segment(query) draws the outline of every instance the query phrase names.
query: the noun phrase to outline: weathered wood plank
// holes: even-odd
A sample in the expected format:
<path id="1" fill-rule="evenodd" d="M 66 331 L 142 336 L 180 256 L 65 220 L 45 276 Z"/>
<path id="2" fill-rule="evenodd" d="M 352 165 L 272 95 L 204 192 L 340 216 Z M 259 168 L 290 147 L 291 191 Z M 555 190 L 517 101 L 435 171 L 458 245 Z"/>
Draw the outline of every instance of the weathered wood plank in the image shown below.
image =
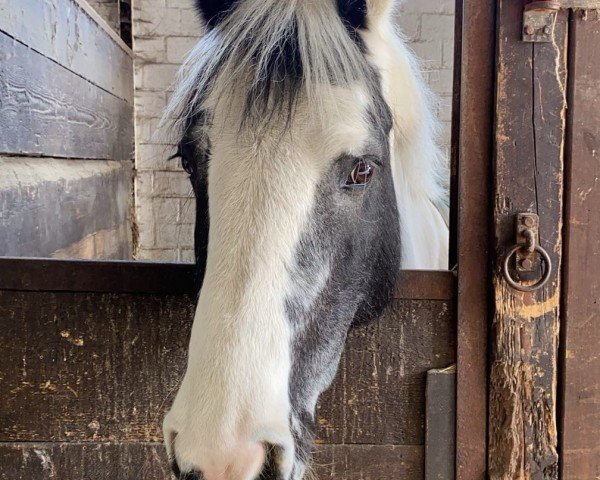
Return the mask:
<path id="1" fill-rule="evenodd" d="M 131 258 L 131 247 L 129 218 L 130 214 L 129 199 L 131 195 L 131 166 L 123 162 L 49 159 L 0 157 L 0 256 L 54 256 L 77 255 L 83 258 Z M 3 274 L 14 277 L 16 271 L 12 270 Z M 51 274 L 46 279 L 49 283 L 55 280 Z"/>
<path id="2" fill-rule="evenodd" d="M 0 341 L 4 360 L 0 372 L 0 441 L 156 441 L 161 439 L 161 421 L 183 374 L 194 303 L 191 296 L 172 296 L 15 292 L 0 292 L 0 326 L 4 333 Z M 350 333 L 339 373 L 332 388 L 325 394 L 319 405 L 318 436 L 322 443 L 423 444 L 424 433 L 425 378 L 427 370 L 445 366 L 454 361 L 454 324 L 448 302 L 400 300 L 378 321 Z"/>
<path id="3" fill-rule="evenodd" d="M 557 351 L 559 320 L 563 168 L 562 155 L 564 136 L 566 68 L 567 11 L 560 12 L 557 18 L 554 43 L 528 44 L 520 40 L 524 1 L 499 0 L 497 41 L 498 41 L 496 113 L 496 189 L 494 215 L 495 268 L 493 277 L 495 304 L 492 338 L 492 363 L 490 377 L 489 444 L 489 474 L 491 479 L 556 479 L 558 474 L 556 411 Z M 540 218 L 540 244 L 549 252 L 554 267 L 548 284 L 536 293 L 520 293 L 510 288 L 503 278 L 501 267 L 505 252 L 515 243 L 515 217 L 517 212 L 536 212 Z"/>
<path id="4" fill-rule="evenodd" d="M 453 138 L 454 149 L 458 148 L 457 171 L 458 180 L 456 197 L 458 222 L 456 246 L 458 271 L 457 286 L 457 412 L 456 435 L 456 477 L 460 480 L 480 480 L 485 477 L 487 465 L 487 389 L 490 255 L 492 179 L 491 171 L 494 85 L 494 72 L 495 34 L 496 0 L 459 0 L 456 4 L 458 30 L 455 36 L 461 42 L 454 62 L 460 76 L 460 99 L 454 115 L 455 132 Z"/>
<path id="5" fill-rule="evenodd" d="M 0 119 L 0 152 L 20 154 L 88 159 L 129 160 L 133 155 L 133 110 L 131 105 L 85 80 L 0 32 Z"/>
<path id="6" fill-rule="evenodd" d="M 456 417 L 456 365 L 443 369 L 432 369 L 427 373 L 426 396 L 426 430 L 425 453 L 425 480 L 455 480 Z"/>
<path id="7" fill-rule="evenodd" d="M 62 443 L 58 444 L 38 443 L 0 445 L 0 456 L 3 460 L 0 480 L 49 480 L 58 478 L 62 480 L 100 479 L 139 480 L 168 480 L 172 479 L 162 444 L 146 443 L 99 444 L 91 443 Z M 316 447 L 312 469 L 317 479 L 358 480 L 418 480 L 423 479 L 422 462 L 423 458 L 422 447 L 414 446 L 329 445 Z"/>
<path id="8" fill-rule="evenodd" d="M 117 43 L 110 33 L 101 26 L 74 0 L 55 0 L 51 2 L 40 0 L 4 0 L 0 5 L 0 30 L 4 32 L 30 48 L 47 57 L 94 84 L 133 105 L 133 54 L 127 47 L 123 48 L 122 42 Z"/>
<path id="9" fill-rule="evenodd" d="M 565 232 L 564 308 L 562 330 L 563 374 L 562 437 L 562 479 L 594 480 L 600 478 L 600 349 L 600 216 L 598 209 L 600 205 L 600 48 L 600 12 L 575 12 L 571 21 L 569 126 L 570 138 L 566 153 L 568 182 L 565 198 L 567 206 Z"/>
<path id="10" fill-rule="evenodd" d="M 0 290 L 48 291 L 119 293 L 144 293 L 191 294 L 195 292 L 194 281 L 195 268 L 193 264 L 168 264 L 153 262 L 109 262 L 89 261 L 18 258 L 0 258 Z M 398 284 L 395 293 L 395 299 L 434 300 L 453 300 L 455 296 L 454 275 L 447 271 L 422 271 L 404 270 L 399 273 Z"/>
<path id="11" fill-rule="evenodd" d="M 336 379 L 331 388 L 322 395 L 317 408 L 319 441 L 327 443 L 415 444 L 424 444 L 425 408 L 425 390 L 427 369 L 444 367 L 453 362 L 455 357 L 455 327 L 450 304 L 441 302 L 407 300 L 394 302 L 379 320 L 350 332 Z"/>
<path id="12" fill-rule="evenodd" d="M 559 0 L 562 8 L 585 9 L 600 9 L 600 0 Z"/>

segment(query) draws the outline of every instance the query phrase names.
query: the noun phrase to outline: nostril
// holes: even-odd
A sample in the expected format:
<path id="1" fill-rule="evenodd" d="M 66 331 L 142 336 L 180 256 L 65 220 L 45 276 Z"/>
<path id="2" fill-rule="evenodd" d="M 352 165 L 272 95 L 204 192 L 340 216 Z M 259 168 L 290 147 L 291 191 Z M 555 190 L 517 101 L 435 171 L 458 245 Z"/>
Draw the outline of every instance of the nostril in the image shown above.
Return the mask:
<path id="1" fill-rule="evenodd" d="M 171 467 L 176 479 L 179 480 L 205 480 L 203 475 L 199 472 L 190 472 L 182 473 L 176 460 L 171 461 Z"/>
<path id="2" fill-rule="evenodd" d="M 266 452 L 265 461 L 261 473 L 262 474 L 258 477 L 262 480 L 278 480 L 282 478 L 280 466 L 282 451 L 282 447 L 275 445 L 265 444 Z"/>

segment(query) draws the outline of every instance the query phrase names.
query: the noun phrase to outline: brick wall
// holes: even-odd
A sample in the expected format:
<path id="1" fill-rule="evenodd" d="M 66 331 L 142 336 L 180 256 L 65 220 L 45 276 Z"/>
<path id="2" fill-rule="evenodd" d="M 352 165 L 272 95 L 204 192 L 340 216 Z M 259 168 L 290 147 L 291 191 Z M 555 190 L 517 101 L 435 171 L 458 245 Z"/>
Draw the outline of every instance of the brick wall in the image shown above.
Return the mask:
<path id="1" fill-rule="evenodd" d="M 158 123 L 170 94 L 176 71 L 186 53 L 192 48 L 201 32 L 201 28 L 191 0 L 132 0 L 133 48 L 136 55 L 135 64 L 136 165 L 135 200 L 138 236 L 136 258 L 150 260 L 193 261 L 194 200 L 189 181 L 177 162 L 166 160 L 175 151 L 166 139 L 166 134 L 158 130 Z M 443 124 L 442 143 L 448 147 L 450 139 L 454 13 L 454 0 L 405 0 L 398 11 L 398 22 L 410 45 L 422 60 L 425 77 L 432 89 L 439 97 L 438 115 Z"/>

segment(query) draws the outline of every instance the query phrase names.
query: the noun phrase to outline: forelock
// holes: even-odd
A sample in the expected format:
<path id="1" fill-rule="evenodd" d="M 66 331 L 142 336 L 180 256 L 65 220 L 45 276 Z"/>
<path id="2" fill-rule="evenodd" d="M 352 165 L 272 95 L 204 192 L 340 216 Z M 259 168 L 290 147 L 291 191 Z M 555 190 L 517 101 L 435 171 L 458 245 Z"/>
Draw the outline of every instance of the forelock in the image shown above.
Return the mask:
<path id="1" fill-rule="evenodd" d="M 190 120 L 202 112 L 228 108 L 230 116 L 242 127 L 260 128 L 275 122 L 290 122 L 299 101 L 305 102 L 309 111 L 325 119 L 331 108 L 332 89 L 342 86 L 361 85 L 371 92 L 374 102 L 379 95 L 379 81 L 363 52 L 359 37 L 354 29 L 360 22 L 355 18 L 349 20 L 339 8 L 338 0 L 307 1 L 303 0 L 247 0 L 239 2 L 202 38 L 186 60 L 180 71 L 176 88 L 164 118 L 175 118 L 175 124 L 180 134 L 189 128 Z M 233 97 L 236 107 L 233 112 Z"/>

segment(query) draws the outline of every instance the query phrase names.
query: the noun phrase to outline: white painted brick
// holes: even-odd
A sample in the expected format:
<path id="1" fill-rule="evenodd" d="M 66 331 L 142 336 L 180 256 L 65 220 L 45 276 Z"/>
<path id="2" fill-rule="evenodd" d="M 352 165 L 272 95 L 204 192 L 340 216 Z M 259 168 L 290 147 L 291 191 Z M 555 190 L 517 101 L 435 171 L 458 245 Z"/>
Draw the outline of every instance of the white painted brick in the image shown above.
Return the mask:
<path id="1" fill-rule="evenodd" d="M 434 70 L 429 73 L 429 85 L 433 92 L 437 93 L 439 95 L 445 95 L 452 94 L 453 80 L 453 70 Z"/>
<path id="2" fill-rule="evenodd" d="M 137 243 L 141 248 L 148 247 L 152 247 L 156 244 L 155 235 L 155 223 L 153 219 L 152 221 L 148 223 L 136 222 L 138 235 L 137 239 Z"/>
<path id="3" fill-rule="evenodd" d="M 195 218 L 196 204 L 194 196 L 180 199 L 180 205 L 179 209 L 180 215 L 180 219 L 181 223 L 195 223 Z"/>
<path id="4" fill-rule="evenodd" d="M 415 41 L 420 39 L 421 25 L 421 15 L 407 12 L 403 12 L 397 15 L 397 23 L 402 33 L 409 42 Z"/>
<path id="5" fill-rule="evenodd" d="M 168 125 L 161 125 L 161 117 L 144 117 L 136 114 L 136 138 L 139 143 L 159 145 L 172 145 L 174 134 Z"/>
<path id="6" fill-rule="evenodd" d="M 135 178 L 135 192 L 136 198 L 140 198 L 149 199 L 152 197 L 153 185 L 153 180 L 154 172 L 148 171 L 136 171 Z M 143 220 L 147 222 L 147 218 Z"/>
<path id="7" fill-rule="evenodd" d="M 136 145 L 136 167 L 138 171 L 146 171 L 144 170 L 155 171 L 159 170 L 166 171 L 181 171 L 181 166 L 177 160 L 168 160 L 168 158 L 174 154 L 176 150 L 175 146 L 171 145 L 141 144 Z"/>
<path id="8" fill-rule="evenodd" d="M 449 147 L 451 142 L 451 131 L 452 127 L 451 122 L 442 122 L 441 125 L 440 141 L 440 145 L 444 147 Z"/>
<path id="9" fill-rule="evenodd" d="M 191 37 L 168 37 L 166 40 L 167 61 L 170 63 L 180 64 L 198 41 L 198 36 L 193 36 Z"/>
<path id="10" fill-rule="evenodd" d="M 166 1 L 172 1 L 170 0 L 132 0 L 132 15 L 135 20 L 138 16 L 155 9 L 166 8 Z"/>
<path id="11" fill-rule="evenodd" d="M 203 32 L 203 28 L 201 23 L 197 15 L 193 14 L 187 9 L 179 9 L 180 20 L 179 25 L 179 29 L 171 32 L 181 36 L 193 36 L 200 37 Z"/>
<path id="12" fill-rule="evenodd" d="M 183 9 L 191 9 L 196 10 L 196 1 L 194 0 L 168 0 L 169 6 L 169 7 Z M 194 13 L 190 13 L 191 15 L 195 14 L 195 11 Z"/>
<path id="13" fill-rule="evenodd" d="M 193 197 L 193 192 L 192 187 L 188 175 L 184 170 L 180 172 L 154 172 L 153 196 L 178 197 L 178 198 Z"/>
<path id="14" fill-rule="evenodd" d="M 140 82 L 136 85 L 143 90 L 153 90 L 164 91 L 168 89 L 172 89 L 179 66 L 172 64 L 144 64 L 136 68 L 136 75 Z"/>
<path id="15" fill-rule="evenodd" d="M 161 117 L 166 107 L 166 96 L 164 92 L 137 90 L 134 100 L 135 110 L 135 114 L 137 118 L 141 118 L 150 117 L 154 118 Z"/>
<path id="16" fill-rule="evenodd" d="M 135 61 L 139 63 L 142 59 L 144 63 L 167 63 L 167 57 L 165 37 L 134 37 L 134 44 L 133 48 L 135 52 Z"/>
<path id="17" fill-rule="evenodd" d="M 156 247 L 163 248 L 193 248 L 194 230 L 194 225 L 189 224 L 158 223 L 155 228 L 156 232 Z"/>
<path id="18" fill-rule="evenodd" d="M 451 40 L 454 36 L 454 17 L 447 15 L 423 14 L 422 19 L 422 27 L 421 34 L 422 38 L 430 37 L 434 37 L 439 40 Z"/>
<path id="19" fill-rule="evenodd" d="M 136 222 L 140 224 L 148 225 L 152 225 L 155 223 L 154 216 L 153 203 L 150 198 L 142 197 L 137 196 L 136 201 L 135 211 L 136 215 Z"/>
<path id="20" fill-rule="evenodd" d="M 439 96 L 439 120 L 443 122 L 451 122 L 452 118 L 452 102 L 453 100 L 451 95 L 444 96 Z"/>
<path id="21" fill-rule="evenodd" d="M 195 263 L 195 253 L 193 248 L 183 248 L 180 250 L 180 254 L 179 261 L 185 263 Z"/>
<path id="22" fill-rule="evenodd" d="M 151 200 L 153 207 L 154 222 L 158 225 L 160 224 L 165 225 L 175 224 L 178 223 L 180 218 L 179 213 L 179 200 L 175 198 L 152 198 Z"/>
<path id="23" fill-rule="evenodd" d="M 155 261 L 174 262 L 178 260 L 178 250 L 174 248 L 156 249 L 158 248 L 139 248 L 135 256 L 138 260 Z"/>
<path id="24" fill-rule="evenodd" d="M 179 10 L 175 9 L 169 9 L 160 5 L 143 8 L 135 7 L 132 12 L 132 24 L 134 37 L 162 37 L 176 30 L 180 22 L 180 17 Z"/>
<path id="25" fill-rule="evenodd" d="M 450 15 L 454 14 L 455 6 L 455 0 L 401 0 L 399 8 L 399 12 L 426 13 L 431 13 L 446 14 Z"/>
<path id="26" fill-rule="evenodd" d="M 448 69 L 452 69 L 454 64 L 454 44 L 453 40 L 444 40 L 442 43 L 442 67 Z"/>
<path id="27" fill-rule="evenodd" d="M 410 46 L 419 59 L 421 64 L 421 67 L 426 70 L 440 69 L 442 66 L 442 46 L 440 40 L 428 40 L 412 43 Z"/>

